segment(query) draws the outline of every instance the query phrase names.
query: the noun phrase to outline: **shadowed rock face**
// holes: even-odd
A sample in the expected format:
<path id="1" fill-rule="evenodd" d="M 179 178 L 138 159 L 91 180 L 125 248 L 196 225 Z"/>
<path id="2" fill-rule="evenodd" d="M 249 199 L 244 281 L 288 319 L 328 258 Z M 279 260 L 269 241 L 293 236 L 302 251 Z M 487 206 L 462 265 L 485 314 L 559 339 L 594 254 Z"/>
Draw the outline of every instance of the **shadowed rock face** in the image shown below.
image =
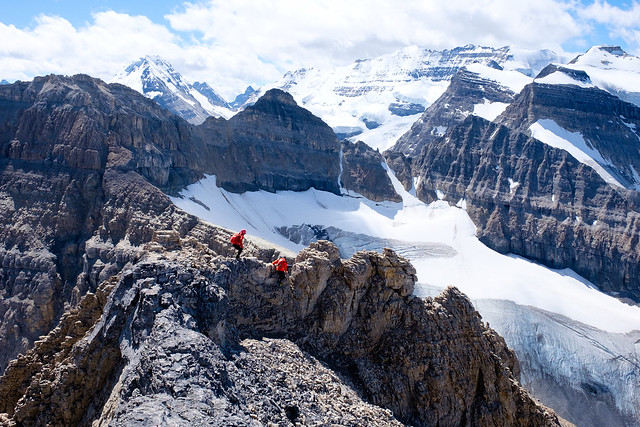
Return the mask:
<path id="1" fill-rule="evenodd" d="M 24 356 L 12 363 L 0 381 L 1 410 L 5 420 L 28 424 L 72 425 L 94 421 L 99 425 L 145 425 L 171 419 L 179 425 L 208 424 L 265 424 L 287 420 L 308 424 L 341 424 L 400 425 L 399 421 L 416 425 L 559 425 L 556 416 L 538 407 L 515 380 L 520 370 L 516 359 L 498 335 L 484 325 L 466 297 L 451 287 L 434 300 L 413 298 L 414 269 L 407 261 L 389 250 L 383 254 L 362 251 L 349 260 L 340 260 L 337 248 L 324 240 L 313 244 L 296 257 L 287 286 L 278 286 L 271 265 L 249 257 L 240 262 L 218 256 L 195 239 L 178 239 L 179 251 L 154 246 L 143 260 L 109 281 L 103 283 L 96 294 L 88 294 L 77 308 L 65 316 L 59 326 Z M 44 403 L 49 411 L 37 410 Z"/>
<path id="2" fill-rule="evenodd" d="M 402 202 L 401 198 L 396 192 L 386 171 L 382 165 L 384 158 L 379 152 L 374 150 L 366 144 L 360 141 L 352 143 L 347 140 L 342 140 L 343 155 L 342 162 L 342 173 L 340 177 L 342 184 L 345 189 L 354 191 L 373 201 L 387 201 Z"/>
<path id="3" fill-rule="evenodd" d="M 228 122 L 218 119 L 208 119 L 201 127 L 207 138 L 216 135 L 215 141 L 209 143 L 216 145 L 216 155 L 210 157 L 220 187 L 235 192 L 253 191 L 262 189 L 273 192 L 279 190 L 303 191 L 312 187 L 339 194 L 338 177 L 340 171 L 339 158 L 340 146 L 337 138 L 329 126 L 306 110 L 297 106 L 291 95 L 276 89 L 269 91 L 252 106 L 235 115 Z"/>

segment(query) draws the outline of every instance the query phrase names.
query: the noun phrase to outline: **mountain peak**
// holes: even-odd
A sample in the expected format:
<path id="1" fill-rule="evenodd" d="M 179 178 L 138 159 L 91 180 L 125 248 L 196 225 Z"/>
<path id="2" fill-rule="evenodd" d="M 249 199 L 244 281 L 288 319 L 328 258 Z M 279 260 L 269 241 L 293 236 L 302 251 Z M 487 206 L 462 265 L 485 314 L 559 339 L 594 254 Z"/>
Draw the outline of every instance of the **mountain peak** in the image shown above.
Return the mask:
<path id="1" fill-rule="evenodd" d="M 574 84 L 591 85 L 592 83 L 590 77 L 585 71 L 573 69 L 554 64 L 550 64 L 542 70 L 535 78 L 537 82 L 542 82 L 541 80 L 545 79 L 544 83 L 567 84 Z M 555 77 L 559 77 L 554 75 L 554 78 L 547 78 L 557 73 L 563 76 L 559 79 Z"/>
<path id="2" fill-rule="evenodd" d="M 193 85 L 177 72 L 169 61 L 157 55 L 146 55 L 133 62 L 116 75 L 110 82 L 123 84 L 154 100 L 163 107 L 193 124 L 201 124 L 208 116 L 230 118 L 235 112 L 229 104 L 206 83 L 197 82 Z"/>
<path id="3" fill-rule="evenodd" d="M 626 61 L 639 59 L 638 58 L 625 52 L 620 46 L 607 45 L 593 46 L 583 54 L 577 56 L 568 63 L 570 64 L 587 65 L 596 67 L 621 68 L 621 63 L 625 63 Z M 622 66 L 622 68 L 628 68 L 623 66 Z"/>
<path id="4" fill-rule="evenodd" d="M 292 95 L 280 89 L 275 88 L 267 91 L 260 99 L 262 101 L 277 102 L 288 105 L 298 106 Z"/>
<path id="5" fill-rule="evenodd" d="M 619 46 L 604 45 L 602 46 L 598 46 L 594 47 L 594 49 L 598 49 L 602 51 L 604 51 L 616 56 L 624 56 L 629 55 Z"/>

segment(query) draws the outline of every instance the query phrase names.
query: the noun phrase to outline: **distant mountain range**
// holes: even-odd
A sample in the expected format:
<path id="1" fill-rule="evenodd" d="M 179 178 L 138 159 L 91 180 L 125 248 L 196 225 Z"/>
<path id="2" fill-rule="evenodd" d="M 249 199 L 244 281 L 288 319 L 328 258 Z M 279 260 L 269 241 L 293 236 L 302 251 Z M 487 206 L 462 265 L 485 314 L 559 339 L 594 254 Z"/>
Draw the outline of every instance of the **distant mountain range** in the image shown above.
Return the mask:
<path id="1" fill-rule="evenodd" d="M 129 86 L 194 124 L 199 124 L 208 116 L 228 118 L 254 102 L 269 89 L 278 88 L 290 93 L 296 101 L 329 124 L 339 137 L 363 141 L 373 148 L 388 149 L 404 134 L 426 109 L 444 93 L 453 77 L 463 68 L 485 69 L 480 74 L 515 93 L 535 78 L 542 69 L 552 64 L 587 73 L 592 84 L 628 102 L 640 104 L 640 59 L 612 46 L 595 47 L 583 54 L 573 58 L 561 56 L 549 50 L 526 50 L 509 47 L 496 48 L 469 45 L 448 50 L 438 51 L 411 46 L 393 53 L 370 59 L 358 60 L 350 65 L 327 70 L 302 69 L 286 73 L 280 80 L 256 89 L 250 86 L 232 102 L 227 102 L 206 83 L 189 83 L 165 60 L 156 56 L 142 58 L 126 67 L 110 81 Z M 486 110 L 487 106 L 478 108 L 479 115 Z"/>

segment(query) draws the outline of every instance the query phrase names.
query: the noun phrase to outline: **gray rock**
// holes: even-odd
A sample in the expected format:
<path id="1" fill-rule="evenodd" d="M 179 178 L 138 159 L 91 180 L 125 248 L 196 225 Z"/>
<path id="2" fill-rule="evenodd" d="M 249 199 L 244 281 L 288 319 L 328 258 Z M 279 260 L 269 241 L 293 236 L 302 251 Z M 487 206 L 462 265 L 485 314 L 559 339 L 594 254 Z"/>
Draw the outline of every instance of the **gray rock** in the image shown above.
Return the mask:
<path id="1" fill-rule="evenodd" d="M 540 407 L 517 385 L 518 361 L 499 336 L 485 326 L 467 298 L 452 287 L 434 299 L 420 300 L 411 296 L 415 278 L 411 265 L 393 252 L 360 252 L 349 260 L 340 260 L 336 246 L 321 240 L 301 252 L 295 260 L 288 285 L 279 287 L 269 265 L 251 257 L 240 262 L 220 257 L 210 258 L 212 251 L 182 243 L 180 250 L 151 254 L 115 278 L 102 284 L 97 295 L 87 294 L 78 308 L 64 316 L 59 327 L 10 365 L 0 382 L 1 410 L 11 422 L 30 424 L 159 425 L 256 425 L 279 424 L 401 425 L 469 424 L 492 425 L 559 425 L 556 416 Z M 281 335 L 280 339 L 267 339 L 264 335 Z"/>
<path id="2" fill-rule="evenodd" d="M 377 151 L 360 141 L 352 143 L 347 140 L 342 140 L 342 172 L 340 179 L 344 188 L 360 194 L 373 201 L 387 201 L 402 202 L 401 198 L 396 192 L 386 171 L 382 165 L 385 162 L 383 156 Z"/>
<path id="3" fill-rule="evenodd" d="M 389 151 L 402 153 L 410 157 L 418 156 L 423 147 L 443 136 L 446 131 L 453 126 L 462 122 L 474 109 L 474 105 L 486 102 L 496 102 L 511 103 L 516 95 L 509 89 L 504 87 L 493 81 L 482 78 L 476 73 L 470 72 L 465 67 L 456 73 L 447 89 L 423 114 L 407 133 L 400 137 L 396 143 Z"/>

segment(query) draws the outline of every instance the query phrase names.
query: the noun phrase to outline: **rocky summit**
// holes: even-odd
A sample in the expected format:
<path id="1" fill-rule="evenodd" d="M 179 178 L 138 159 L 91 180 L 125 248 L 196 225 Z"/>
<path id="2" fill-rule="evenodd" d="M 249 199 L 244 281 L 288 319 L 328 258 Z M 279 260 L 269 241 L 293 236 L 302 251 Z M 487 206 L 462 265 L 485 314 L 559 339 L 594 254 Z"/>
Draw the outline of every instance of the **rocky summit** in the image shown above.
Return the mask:
<path id="1" fill-rule="evenodd" d="M 340 150 L 337 140 L 323 123 L 300 108 L 284 93 L 276 90 L 232 120 L 210 119 L 200 126 L 193 126 L 123 85 L 109 85 L 87 76 L 49 76 L 0 87 L 0 231 L 4 244 L 0 249 L 0 424 L 5 425 L 311 425 L 559 425 L 556 415 L 540 406 L 518 385 L 519 365 L 512 351 L 481 319 L 466 297 L 452 287 L 433 300 L 412 297 L 415 271 L 408 261 L 391 251 L 357 253 L 349 259 L 341 259 L 333 243 L 316 242 L 296 256 L 248 239 L 243 260 L 235 261 L 228 241 L 232 231 L 206 224 L 176 208 L 166 194 L 211 172 L 229 189 L 299 190 L 312 187 L 339 192 Z M 292 269 L 284 286 L 278 286 L 270 261 L 281 255 L 288 256 Z M 296 164 L 285 175 L 277 165 L 285 160 Z M 235 181 L 230 178 L 235 167 L 241 171 Z"/>
<path id="2" fill-rule="evenodd" d="M 168 232 L 143 247 L 142 259 L 104 282 L 61 318 L 60 324 L 24 355 L 11 362 L 0 380 L 1 416 L 6 425 L 279 425 L 525 425 L 529 426 L 558 425 L 556 415 L 538 406 L 518 384 L 519 364 L 502 339 L 483 323 L 467 298 L 453 287 L 434 299 L 421 300 L 412 296 L 414 282 L 413 267 L 394 253 L 359 252 L 348 260 L 340 260 L 335 245 L 321 240 L 296 256 L 287 284 L 279 287 L 271 265 L 254 256 L 239 261 L 220 256 L 194 238 Z"/>

